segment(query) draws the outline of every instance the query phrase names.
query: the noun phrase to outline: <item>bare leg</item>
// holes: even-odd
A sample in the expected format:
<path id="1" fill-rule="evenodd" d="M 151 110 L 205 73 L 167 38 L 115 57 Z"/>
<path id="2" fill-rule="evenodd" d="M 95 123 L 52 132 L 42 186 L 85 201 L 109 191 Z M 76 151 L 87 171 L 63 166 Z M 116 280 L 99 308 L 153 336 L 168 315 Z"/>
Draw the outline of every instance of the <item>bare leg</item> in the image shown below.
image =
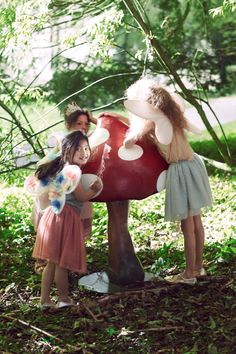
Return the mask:
<path id="1" fill-rule="evenodd" d="M 194 277 L 195 264 L 196 260 L 196 243 L 194 230 L 194 226 L 193 217 L 189 217 L 181 221 L 181 227 L 184 237 L 184 245 L 186 262 L 185 277 L 190 278 Z"/>
<path id="2" fill-rule="evenodd" d="M 52 284 L 53 284 L 55 272 L 55 264 L 50 262 L 48 262 L 42 273 L 41 292 L 41 302 L 42 304 L 47 303 L 51 303 L 50 292 Z"/>
<path id="3" fill-rule="evenodd" d="M 68 274 L 68 270 L 60 267 L 57 265 L 56 264 L 55 276 L 55 280 L 59 298 L 57 299 L 60 301 L 66 302 L 70 302 L 71 299 L 69 297 L 69 289 Z"/>
<path id="4" fill-rule="evenodd" d="M 193 217 L 195 234 L 196 246 L 196 253 L 195 266 L 195 270 L 198 271 L 202 268 L 203 258 L 204 241 L 205 239 L 204 228 L 201 220 L 201 216 L 200 214 Z"/>

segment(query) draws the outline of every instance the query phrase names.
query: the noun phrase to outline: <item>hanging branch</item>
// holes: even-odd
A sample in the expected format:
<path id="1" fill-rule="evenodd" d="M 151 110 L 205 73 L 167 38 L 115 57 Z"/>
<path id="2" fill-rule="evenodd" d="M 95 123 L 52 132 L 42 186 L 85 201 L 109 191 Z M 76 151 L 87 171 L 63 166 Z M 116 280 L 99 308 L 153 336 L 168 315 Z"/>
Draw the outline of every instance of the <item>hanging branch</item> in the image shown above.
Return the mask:
<path id="1" fill-rule="evenodd" d="M 196 100 L 200 100 L 200 101 L 205 103 L 211 111 L 215 118 L 219 126 L 221 131 L 224 138 L 225 143 L 228 154 L 230 157 L 231 158 L 232 158 L 230 150 L 228 143 L 228 141 L 224 131 L 223 127 L 220 122 L 215 112 L 209 103 L 208 100 L 207 94 L 202 84 L 198 79 L 197 74 L 196 76 L 195 71 L 193 68 L 192 72 L 195 80 L 197 84 L 197 88 L 199 88 L 203 91 L 204 95 L 206 98 L 206 100 L 205 100 L 199 96 L 197 97 L 193 95 L 193 96 Z"/>
<path id="2" fill-rule="evenodd" d="M 20 110 L 27 123 L 28 126 L 31 132 L 33 132 L 33 129 L 30 123 L 21 106 L 19 103 L 19 100 L 17 103 L 17 101 L 10 91 L 7 86 L 3 80 L 0 80 L 0 81 L 7 93 L 10 97 L 14 103 L 16 103 Z M 15 114 L 15 111 L 14 112 Z"/>
<path id="3" fill-rule="evenodd" d="M 83 42 L 62 50 L 52 57 L 43 67 L 40 71 L 28 85 L 20 96 L 18 100 L 17 102 L 16 100 L 16 107 L 14 111 L 14 114 L 20 101 L 22 99 L 24 95 L 27 91 L 38 78 L 44 70 L 53 60 L 64 52 L 68 50 L 76 47 L 87 43 L 88 42 Z"/>
<path id="4" fill-rule="evenodd" d="M 225 132 L 221 123 L 215 112 L 207 100 L 205 100 L 202 98 L 198 98 L 200 101 L 206 104 L 214 116 L 214 117 L 216 120 L 219 126 L 225 141 L 226 146 L 229 156 L 232 157 L 231 154 L 228 143 L 228 140 L 225 134 Z M 193 96 L 193 97 L 197 98 L 194 96 Z"/>
<path id="5" fill-rule="evenodd" d="M 130 72 L 128 73 L 122 73 L 109 75 L 95 81 L 83 88 L 79 90 L 68 96 L 62 100 L 57 104 L 45 113 L 41 118 L 42 119 L 43 118 L 54 110 L 63 103 L 74 96 L 82 92 L 95 85 L 108 79 L 113 78 L 125 76 L 130 75 L 139 75 L 142 73 L 138 72 Z M 61 120 L 57 122 L 48 127 L 41 130 L 31 135 L 31 138 L 36 136 L 59 124 L 63 122 L 65 120 Z M 108 107 L 112 105 L 112 104 L 121 100 L 123 98 L 120 98 L 108 104 L 95 109 L 90 110 L 92 111 Z M 26 141 L 24 140 L 19 143 Z"/>
<path id="6" fill-rule="evenodd" d="M 0 81 L 1 83 L 8 94 L 12 100 L 12 102 L 16 103 L 20 110 L 24 118 L 27 123 L 27 125 L 29 128 L 31 133 L 35 132 L 34 131 L 23 109 L 20 104 L 11 93 L 7 86 L 5 84 L 1 79 Z M 43 148 L 39 140 L 37 139 L 36 138 L 36 143 L 41 151 L 43 152 Z M 27 131 L 26 131 L 23 126 L 22 129 L 24 129 L 27 135 Z M 11 132 L 15 129 L 13 128 Z M 14 112 L 13 115 L 15 112 L 14 110 Z M 19 120 L 18 121 L 20 124 Z"/>
<path id="7" fill-rule="evenodd" d="M 154 35 L 153 35 L 151 30 L 143 20 L 139 13 L 133 4 L 132 0 L 122 0 L 124 4 L 142 30 L 145 35 L 150 42 L 151 46 L 153 47 L 154 51 L 159 59 L 163 64 L 166 68 L 168 74 L 171 75 L 180 88 L 182 92 L 183 97 L 191 104 L 195 107 L 203 121 L 208 131 L 212 137 L 216 144 L 220 153 L 224 160 L 228 165 L 232 165 L 233 163 L 231 156 L 228 153 L 227 149 L 218 137 L 216 133 L 209 122 L 201 105 L 192 94 L 190 90 L 187 89 L 174 67 L 168 54 Z"/>
<path id="8" fill-rule="evenodd" d="M 17 118 L 15 114 L 7 107 L 5 103 L 0 100 L 0 107 L 1 107 L 9 114 L 12 119 L 12 123 L 13 123 L 17 126 L 20 131 L 22 135 L 25 139 L 31 146 L 34 152 L 34 153 L 38 154 L 42 156 L 42 152 L 38 152 L 35 146 L 35 142 L 32 139 L 32 137 L 29 131 L 28 131 L 24 128 L 22 126 L 20 122 Z"/>

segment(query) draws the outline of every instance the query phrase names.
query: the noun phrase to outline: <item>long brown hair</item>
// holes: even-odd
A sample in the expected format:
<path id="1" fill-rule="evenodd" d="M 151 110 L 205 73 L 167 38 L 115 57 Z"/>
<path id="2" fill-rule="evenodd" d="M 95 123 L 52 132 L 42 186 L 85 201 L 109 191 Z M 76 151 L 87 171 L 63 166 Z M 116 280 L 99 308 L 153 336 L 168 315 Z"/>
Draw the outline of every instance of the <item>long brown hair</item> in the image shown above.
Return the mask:
<path id="1" fill-rule="evenodd" d="M 61 155 L 59 156 L 55 159 L 47 163 L 40 165 L 37 169 L 35 173 L 35 175 L 39 178 L 37 179 L 42 179 L 50 177 L 54 177 L 56 174 L 62 170 L 66 163 L 72 164 L 74 155 L 80 144 L 80 142 L 84 140 L 89 144 L 88 139 L 88 138 L 83 132 L 79 131 L 74 131 L 66 136 L 63 140 L 62 142 L 62 146 Z"/>
<path id="2" fill-rule="evenodd" d="M 151 92 L 152 94 L 148 100 L 149 103 L 153 106 L 158 108 L 167 116 L 174 127 L 182 129 L 186 128 L 187 125 L 186 120 L 182 111 L 181 110 L 180 106 L 166 89 L 160 86 L 155 86 L 157 87 L 151 87 Z"/>

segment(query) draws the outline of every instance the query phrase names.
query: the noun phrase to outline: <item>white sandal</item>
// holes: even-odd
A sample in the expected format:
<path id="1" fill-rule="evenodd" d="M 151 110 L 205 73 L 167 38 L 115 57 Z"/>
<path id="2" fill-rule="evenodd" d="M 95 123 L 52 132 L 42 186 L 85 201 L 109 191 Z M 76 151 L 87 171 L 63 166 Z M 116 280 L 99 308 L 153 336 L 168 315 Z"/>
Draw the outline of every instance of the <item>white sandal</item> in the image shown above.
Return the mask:
<path id="1" fill-rule="evenodd" d="M 62 308 L 75 306 L 76 305 L 72 299 L 70 302 L 60 301 L 57 303 L 57 308 Z"/>
<path id="2" fill-rule="evenodd" d="M 42 310 L 46 310 L 50 309 L 55 308 L 55 304 L 53 303 L 45 303 L 43 304 L 39 304 L 39 308 Z"/>
<path id="3" fill-rule="evenodd" d="M 197 280 L 196 277 L 188 278 L 185 277 L 183 273 L 181 273 L 173 276 L 167 277 L 166 276 L 165 280 L 170 283 L 180 283 L 189 285 L 193 285 L 196 284 Z"/>
<path id="4" fill-rule="evenodd" d="M 206 270 L 204 270 L 206 269 L 202 267 L 201 269 L 195 271 L 194 274 L 196 277 L 202 276 L 206 276 L 207 274 Z"/>

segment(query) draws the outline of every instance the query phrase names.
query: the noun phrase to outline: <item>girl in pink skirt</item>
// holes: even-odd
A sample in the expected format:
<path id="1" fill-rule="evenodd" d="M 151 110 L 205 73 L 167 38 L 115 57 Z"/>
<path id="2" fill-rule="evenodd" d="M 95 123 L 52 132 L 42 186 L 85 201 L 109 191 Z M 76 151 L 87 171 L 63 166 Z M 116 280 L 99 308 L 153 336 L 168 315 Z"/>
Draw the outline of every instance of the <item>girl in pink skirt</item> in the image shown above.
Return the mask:
<path id="1" fill-rule="evenodd" d="M 38 197 L 44 202 L 47 197 L 50 201 L 50 205 L 45 210 L 39 222 L 35 244 L 33 252 L 33 257 L 37 259 L 46 260 L 47 264 L 42 274 L 41 293 L 41 308 L 53 307 L 54 305 L 50 297 L 50 292 L 54 279 L 58 292 L 58 307 L 65 307 L 73 304 L 73 300 L 69 298 L 68 272 L 71 271 L 81 273 L 86 273 L 86 253 L 84 239 L 85 230 L 81 218 L 81 212 L 83 208 L 83 203 L 93 198 L 102 188 L 102 183 L 98 178 L 92 183 L 87 191 L 84 190 L 80 182 L 81 173 L 80 169 L 88 160 L 90 156 L 90 149 L 87 136 L 80 131 L 76 131 L 69 134 L 63 139 L 62 144 L 61 155 L 55 159 L 38 167 L 34 176 L 35 180 L 28 180 L 28 185 L 37 183 L 41 184 L 41 189 L 45 187 L 45 192 Z"/>

